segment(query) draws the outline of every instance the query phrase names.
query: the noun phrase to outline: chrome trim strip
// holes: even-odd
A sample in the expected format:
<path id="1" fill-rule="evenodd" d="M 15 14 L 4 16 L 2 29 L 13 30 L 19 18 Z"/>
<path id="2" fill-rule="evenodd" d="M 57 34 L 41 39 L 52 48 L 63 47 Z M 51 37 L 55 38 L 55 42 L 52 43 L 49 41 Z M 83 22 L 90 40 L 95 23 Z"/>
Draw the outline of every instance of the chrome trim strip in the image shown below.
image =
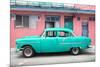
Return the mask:
<path id="1" fill-rule="evenodd" d="M 78 42 L 72 42 L 74 43 L 68 42 L 70 43 L 58 43 L 61 44 L 86 44 L 86 42 L 80 42 L 76 43 Z"/>
<path id="2" fill-rule="evenodd" d="M 40 42 L 29 42 L 29 44 L 40 44 Z M 26 44 L 24 42 L 18 43 L 18 44 Z M 26 43 L 27 44 L 27 43 Z"/>

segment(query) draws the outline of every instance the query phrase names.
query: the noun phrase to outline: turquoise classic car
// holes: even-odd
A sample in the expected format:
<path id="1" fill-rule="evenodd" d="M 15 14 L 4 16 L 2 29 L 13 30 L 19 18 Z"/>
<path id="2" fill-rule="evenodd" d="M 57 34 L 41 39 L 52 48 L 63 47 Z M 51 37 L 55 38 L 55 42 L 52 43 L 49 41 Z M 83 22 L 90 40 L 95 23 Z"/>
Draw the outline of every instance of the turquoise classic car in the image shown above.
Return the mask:
<path id="1" fill-rule="evenodd" d="M 72 30 L 63 28 L 49 28 L 45 30 L 44 30 L 43 34 L 39 36 L 26 36 L 22 38 L 17 39 L 16 42 L 16 48 L 17 52 L 22 51 L 23 56 L 26 57 L 30 57 L 35 56 L 35 53 L 45 53 L 60 52 L 64 52 L 69 51 L 72 53 L 70 54 L 77 55 L 80 53 L 80 50 L 89 48 L 89 47 L 91 43 L 91 39 L 89 37 L 77 36 L 74 34 Z"/>

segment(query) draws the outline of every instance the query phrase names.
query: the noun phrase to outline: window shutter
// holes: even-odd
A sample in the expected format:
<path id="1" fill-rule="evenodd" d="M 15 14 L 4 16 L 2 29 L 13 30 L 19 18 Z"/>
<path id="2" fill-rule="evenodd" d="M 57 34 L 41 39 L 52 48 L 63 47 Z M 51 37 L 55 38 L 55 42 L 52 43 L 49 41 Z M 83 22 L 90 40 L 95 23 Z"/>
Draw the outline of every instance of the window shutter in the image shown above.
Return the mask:
<path id="1" fill-rule="evenodd" d="M 36 28 L 37 26 L 38 20 L 38 16 L 31 15 L 29 18 L 29 27 L 32 28 Z"/>

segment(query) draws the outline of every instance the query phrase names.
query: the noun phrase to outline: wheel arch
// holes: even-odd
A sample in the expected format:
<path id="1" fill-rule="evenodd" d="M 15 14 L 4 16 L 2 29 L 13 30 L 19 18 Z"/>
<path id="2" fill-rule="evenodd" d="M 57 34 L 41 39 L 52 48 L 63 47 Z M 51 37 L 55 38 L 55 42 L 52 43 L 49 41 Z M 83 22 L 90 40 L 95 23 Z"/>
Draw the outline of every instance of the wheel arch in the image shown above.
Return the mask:
<path id="1" fill-rule="evenodd" d="M 70 51 L 72 55 L 76 55 L 80 54 L 80 47 L 72 47 L 70 50 Z M 73 48 L 78 48 L 78 52 L 76 53 L 77 52 L 73 52 Z M 76 51 L 76 50 L 75 49 L 75 51 Z"/>
<path id="2" fill-rule="evenodd" d="M 81 47 L 71 47 L 70 50 L 73 48 L 77 48 L 81 49 Z"/>
<path id="3" fill-rule="evenodd" d="M 34 47 L 31 46 L 33 45 L 27 44 L 25 45 L 24 45 L 21 47 L 22 49 L 27 46 L 30 46 L 35 53 L 36 53 L 36 49 L 35 51 Z"/>

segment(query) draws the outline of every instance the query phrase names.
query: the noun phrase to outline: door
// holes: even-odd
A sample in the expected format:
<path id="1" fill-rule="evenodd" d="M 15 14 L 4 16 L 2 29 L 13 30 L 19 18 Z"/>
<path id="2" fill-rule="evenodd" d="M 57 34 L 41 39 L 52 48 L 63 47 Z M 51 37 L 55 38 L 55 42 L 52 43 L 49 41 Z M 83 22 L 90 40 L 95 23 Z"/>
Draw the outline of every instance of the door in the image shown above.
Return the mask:
<path id="1" fill-rule="evenodd" d="M 82 36 L 84 36 L 88 37 L 88 22 L 82 22 Z"/>
<path id="2" fill-rule="evenodd" d="M 59 33 L 58 46 L 60 52 L 67 51 L 69 51 L 72 45 L 72 38 L 71 40 L 72 33 L 68 32 L 60 31 Z"/>
<path id="3" fill-rule="evenodd" d="M 41 43 L 41 52 L 44 52 L 42 53 L 47 52 L 57 52 L 57 49 L 56 51 L 57 46 L 55 45 L 57 45 L 57 41 L 56 32 L 52 31 L 47 31 L 45 34 L 45 35 L 42 40 Z"/>
<path id="4" fill-rule="evenodd" d="M 72 16 L 68 16 L 64 18 L 64 27 L 69 29 L 73 30 L 73 17 Z"/>

